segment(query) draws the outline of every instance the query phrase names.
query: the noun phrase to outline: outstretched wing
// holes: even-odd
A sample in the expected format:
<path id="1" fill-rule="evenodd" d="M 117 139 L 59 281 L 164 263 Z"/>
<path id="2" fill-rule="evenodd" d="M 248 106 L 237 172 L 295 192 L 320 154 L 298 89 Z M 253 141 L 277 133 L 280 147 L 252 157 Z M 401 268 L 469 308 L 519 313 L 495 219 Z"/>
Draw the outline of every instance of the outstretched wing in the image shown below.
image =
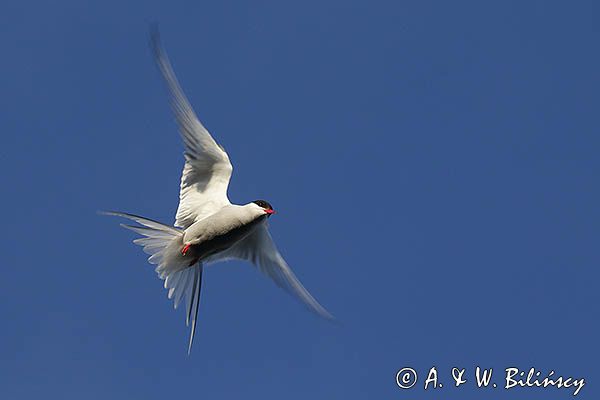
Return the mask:
<path id="1" fill-rule="evenodd" d="M 186 228 L 196 221 L 215 212 L 224 206 L 230 204 L 227 194 L 228 185 L 233 169 L 228 156 L 221 146 L 217 144 L 210 134 L 198 119 L 183 92 L 178 82 L 165 51 L 161 45 L 158 31 L 155 27 L 151 32 L 151 44 L 157 64 L 167 85 L 170 96 L 171 105 L 185 146 L 185 163 L 181 179 L 180 190 L 180 200 L 177 212 L 175 226 Z"/>
<path id="2" fill-rule="evenodd" d="M 268 230 L 266 221 L 255 228 L 251 234 L 227 250 L 210 259 L 205 260 L 207 263 L 229 259 L 239 259 L 248 261 L 255 265 L 261 272 L 270 278 L 280 287 L 303 302 L 309 309 L 324 318 L 331 320 L 335 319 L 304 287 L 279 252 Z"/>

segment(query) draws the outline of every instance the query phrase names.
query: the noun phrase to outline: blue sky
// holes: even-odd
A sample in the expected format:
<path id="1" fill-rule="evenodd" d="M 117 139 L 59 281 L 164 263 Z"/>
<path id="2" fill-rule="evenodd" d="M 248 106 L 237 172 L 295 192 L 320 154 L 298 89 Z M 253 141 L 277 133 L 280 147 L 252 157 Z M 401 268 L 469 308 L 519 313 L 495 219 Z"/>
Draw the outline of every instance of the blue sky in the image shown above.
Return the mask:
<path id="1" fill-rule="evenodd" d="M 330 1 L 282 2 L 157 2 L 5 1 L 0 7 L 0 44 L 4 53 L 0 77 L 1 181 L 3 189 L 3 284 L 0 293 L 0 381 L 4 398 L 121 399 L 208 398 L 315 399 L 416 398 L 570 398 L 572 390 L 475 389 L 473 382 L 452 389 L 451 367 L 465 367 L 471 380 L 475 365 L 492 368 L 500 385 L 504 368 L 513 366 L 587 379 L 578 397 L 597 397 L 598 280 L 600 216 L 598 109 L 600 86 L 598 6 L 595 2 L 403 2 Z M 141 250 L 131 243 L 134 235 L 119 228 L 117 221 L 95 215 L 99 209 L 119 209 L 171 223 L 176 209 L 182 150 L 164 90 L 147 44 L 147 31 L 152 21 L 159 21 L 163 40 L 184 89 L 203 122 L 228 151 L 235 167 L 229 193 L 236 204 L 265 197 L 278 211 L 270 226 L 280 249 L 308 289 L 344 324 L 340 327 L 318 319 L 246 264 L 234 262 L 207 269 L 193 354 L 186 357 L 187 335 L 182 310 L 175 311 Z M 415 367 L 421 380 L 406 392 L 396 387 L 395 374 L 402 367 Z M 423 391 L 423 374 L 436 365 L 445 388 Z"/>

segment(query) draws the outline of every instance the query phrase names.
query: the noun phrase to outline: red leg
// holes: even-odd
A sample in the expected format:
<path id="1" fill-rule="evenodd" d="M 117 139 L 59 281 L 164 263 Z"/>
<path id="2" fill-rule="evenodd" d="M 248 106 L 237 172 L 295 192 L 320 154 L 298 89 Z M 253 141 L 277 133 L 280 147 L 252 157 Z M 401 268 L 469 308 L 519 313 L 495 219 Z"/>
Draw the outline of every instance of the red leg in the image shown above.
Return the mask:
<path id="1" fill-rule="evenodd" d="M 186 244 L 181 251 L 181 254 L 185 256 L 191 246 L 191 244 Z"/>

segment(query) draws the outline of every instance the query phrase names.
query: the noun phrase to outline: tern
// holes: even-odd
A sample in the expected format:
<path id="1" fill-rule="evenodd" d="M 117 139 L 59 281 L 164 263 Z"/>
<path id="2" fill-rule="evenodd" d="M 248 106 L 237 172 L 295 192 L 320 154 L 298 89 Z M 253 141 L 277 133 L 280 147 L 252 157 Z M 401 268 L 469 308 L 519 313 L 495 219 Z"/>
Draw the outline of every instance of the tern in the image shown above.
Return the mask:
<path id="1" fill-rule="evenodd" d="M 227 191 L 233 168 L 227 153 L 213 138 L 197 117 L 179 84 L 166 53 L 161 45 L 158 30 L 154 29 L 150 35 L 150 41 L 156 62 L 168 89 L 171 104 L 185 149 L 184 154 L 185 161 L 180 184 L 179 202 L 174 227 L 140 216 L 123 212 L 107 211 L 101 213 L 126 218 L 133 221 L 138 225 L 120 225 L 142 235 L 132 242 L 143 247 L 144 252 L 150 255 L 148 261 L 156 266 L 155 270 L 168 292 L 168 298 L 173 299 L 175 310 L 183 300 L 186 305 L 186 325 L 192 325 L 187 349 L 190 354 L 195 333 L 204 266 L 217 262 L 234 259 L 247 261 L 253 264 L 280 287 L 303 302 L 309 310 L 328 320 L 334 320 L 333 316 L 306 290 L 279 252 L 268 230 L 267 219 L 276 213 L 266 200 L 256 200 L 244 205 L 232 204 L 228 198 Z"/>

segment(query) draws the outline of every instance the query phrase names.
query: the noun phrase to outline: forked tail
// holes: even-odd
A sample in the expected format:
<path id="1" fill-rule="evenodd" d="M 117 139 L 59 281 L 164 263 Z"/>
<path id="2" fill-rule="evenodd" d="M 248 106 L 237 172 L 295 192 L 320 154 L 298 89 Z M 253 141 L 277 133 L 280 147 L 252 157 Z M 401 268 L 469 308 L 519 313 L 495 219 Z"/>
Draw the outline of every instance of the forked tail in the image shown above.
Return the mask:
<path id="1" fill-rule="evenodd" d="M 188 350 L 188 354 L 190 353 L 196 327 L 197 314 L 199 305 L 203 269 L 200 261 L 191 267 L 188 259 L 181 254 L 181 250 L 183 243 L 183 230 L 170 226 L 139 216 L 127 213 L 108 211 L 100 214 L 123 217 L 132 220 L 142 226 L 119 224 L 125 228 L 133 231 L 145 237 L 136 239 L 132 242 L 143 247 L 143 251 L 151 256 L 147 260 L 152 264 L 158 264 L 155 270 L 161 279 L 165 281 L 164 287 L 169 290 L 168 299 L 174 298 L 174 307 L 177 308 L 184 295 L 186 303 L 186 325 L 192 324 Z"/>

